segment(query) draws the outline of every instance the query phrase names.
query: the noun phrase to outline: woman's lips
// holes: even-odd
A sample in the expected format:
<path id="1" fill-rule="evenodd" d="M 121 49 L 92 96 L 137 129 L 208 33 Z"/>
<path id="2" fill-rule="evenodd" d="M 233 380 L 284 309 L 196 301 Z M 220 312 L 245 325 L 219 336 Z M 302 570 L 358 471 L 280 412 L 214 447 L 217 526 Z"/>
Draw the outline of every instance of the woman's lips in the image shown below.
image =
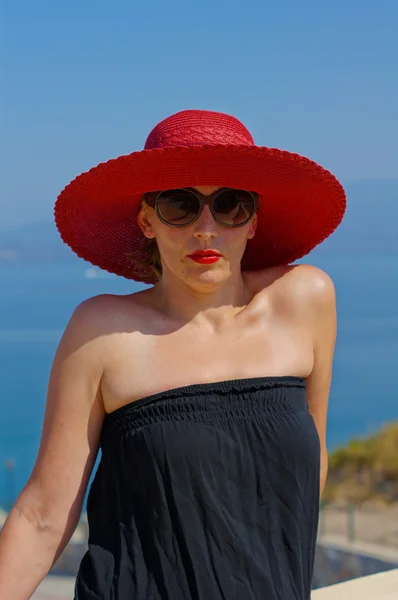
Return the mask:
<path id="1" fill-rule="evenodd" d="M 214 251 L 206 251 L 202 252 L 196 252 L 188 256 L 190 258 L 196 262 L 202 264 L 209 264 L 217 262 L 221 257 L 221 254 L 218 253 Z"/>

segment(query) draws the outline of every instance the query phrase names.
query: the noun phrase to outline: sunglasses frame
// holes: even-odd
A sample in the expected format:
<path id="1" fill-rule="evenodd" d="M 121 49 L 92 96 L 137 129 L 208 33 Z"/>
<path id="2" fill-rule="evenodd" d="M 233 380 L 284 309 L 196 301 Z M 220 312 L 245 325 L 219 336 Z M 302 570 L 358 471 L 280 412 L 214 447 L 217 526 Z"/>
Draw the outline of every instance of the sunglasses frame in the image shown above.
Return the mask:
<path id="1" fill-rule="evenodd" d="M 198 212 L 190 222 L 182 224 L 172 224 L 165 220 L 160 213 L 159 208 L 159 199 L 162 194 L 169 191 L 174 191 L 174 187 L 172 190 L 164 190 L 157 192 L 152 192 L 144 194 L 144 198 L 147 204 L 154 209 L 157 216 L 161 222 L 168 226 L 178 228 L 190 226 L 199 218 L 203 211 L 205 205 L 209 206 L 212 215 L 216 222 L 225 227 L 232 228 L 237 228 L 245 225 L 253 218 L 258 206 L 258 195 L 254 192 L 246 190 L 237 190 L 239 191 L 243 191 L 248 194 L 253 198 L 253 209 L 251 215 L 242 223 L 229 225 L 221 221 L 217 216 L 214 209 L 214 204 L 218 196 L 227 191 L 235 190 L 237 188 L 221 188 L 212 194 L 208 195 L 200 194 L 197 190 L 190 188 L 175 188 L 175 190 L 188 192 L 196 196 L 200 203 L 200 207 Z"/>

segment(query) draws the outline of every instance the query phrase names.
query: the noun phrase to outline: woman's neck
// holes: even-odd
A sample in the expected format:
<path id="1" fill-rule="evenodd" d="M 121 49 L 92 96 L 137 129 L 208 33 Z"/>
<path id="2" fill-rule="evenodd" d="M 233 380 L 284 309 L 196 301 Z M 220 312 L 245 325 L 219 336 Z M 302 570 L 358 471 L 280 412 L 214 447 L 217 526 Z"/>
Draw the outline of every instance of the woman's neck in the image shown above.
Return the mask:
<path id="1" fill-rule="evenodd" d="M 164 316 L 174 320 L 183 325 L 188 323 L 195 324 L 199 327 L 215 331 L 222 329 L 249 303 L 253 296 L 253 292 L 240 271 L 235 277 L 231 276 L 228 280 L 218 285 L 204 286 L 192 285 L 171 277 L 164 277 L 154 287 L 152 293 L 155 305 Z"/>

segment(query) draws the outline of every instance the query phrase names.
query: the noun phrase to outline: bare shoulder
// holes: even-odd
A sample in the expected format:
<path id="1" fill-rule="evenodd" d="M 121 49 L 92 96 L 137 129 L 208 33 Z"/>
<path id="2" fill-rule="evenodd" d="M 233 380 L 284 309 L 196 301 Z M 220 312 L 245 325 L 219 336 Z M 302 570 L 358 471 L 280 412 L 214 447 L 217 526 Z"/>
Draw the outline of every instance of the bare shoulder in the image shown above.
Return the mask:
<path id="1" fill-rule="evenodd" d="M 85 300 L 76 306 L 71 315 L 64 331 L 55 357 L 56 361 L 79 351 L 79 354 L 85 357 L 85 360 L 92 359 L 97 355 L 92 352 L 93 348 L 98 342 L 106 327 L 107 320 L 106 316 L 112 309 L 112 300 L 103 296 L 96 296 Z"/>
<path id="2" fill-rule="evenodd" d="M 72 318 L 76 325 L 85 325 L 89 327 L 96 324 L 100 324 L 104 316 L 109 316 L 112 314 L 117 313 L 122 309 L 126 296 L 120 296 L 112 294 L 103 294 L 91 297 L 84 300 L 78 305 L 76 307 L 72 315 Z"/>
<path id="3" fill-rule="evenodd" d="M 284 277 L 286 287 L 295 299 L 300 300 L 306 300 L 314 307 L 318 306 L 320 307 L 329 305 L 334 303 L 335 299 L 335 287 L 331 278 L 326 272 L 319 268 L 311 265 L 304 264 L 300 264 L 289 268 Z"/>
<path id="4" fill-rule="evenodd" d="M 297 264 L 299 265 L 280 266 L 267 269 L 263 271 L 258 271 L 253 275 L 256 288 L 258 293 L 269 293 L 275 301 L 278 306 L 282 308 L 298 308 L 314 310 L 316 308 L 323 309 L 321 308 L 333 307 L 335 300 L 335 289 L 334 284 L 331 278 L 326 272 L 315 266 L 304 264 Z"/>
<path id="5" fill-rule="evenodd" d="M 312 332 L 314 338 L 322 334 L 324 326 L 335 326 L 336 314 L 336 306 L 335 287 L 331 278 L 326 272 L 319 268 L 311 265 L 302 264 L 293 266 L 286 273 L 280 280 L 280 292 L 284 299 L 282 306 L 288 307 L 290 313 L 294 315 L 302 324 L 306 324 Z"/>
<path id="6" fill-rule="evenodd" d="M 72 373 L 70 369 L 65 368 L 67 364 L 74 364 L 74 373 L 78 367 L 84 377 L 96 382 L 100 381 L 107 363 L 108 347 L 113 333 L 125 329 L 121 322 L 125 301 L 120 297 L 108 294 L 89 297 L 76 306 L 71 315 L 63 333 L 54 358 L 53 370 L 60 376 L 60 372 Z"/>
<path id="7" fill-rule="evenodd" d="M 85 335 L 96 332 L 100 335 L 115 330 L 120 322 L 124 321 L 128 318 L 138 317 L 140 312 L 145 306 L 144 298 L 146 290 L 144 291 L 126 295 L 104 294 L 91 297 L 81 302 L 75 309 L 72 315 L 69 325 L 77 333 Z"/>

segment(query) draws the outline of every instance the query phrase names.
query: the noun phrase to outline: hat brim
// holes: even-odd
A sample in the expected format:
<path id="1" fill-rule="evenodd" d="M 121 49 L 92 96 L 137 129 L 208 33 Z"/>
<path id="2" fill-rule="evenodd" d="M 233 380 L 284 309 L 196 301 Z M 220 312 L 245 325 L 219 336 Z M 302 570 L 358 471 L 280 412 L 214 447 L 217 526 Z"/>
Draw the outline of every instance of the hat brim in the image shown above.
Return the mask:
<path id="1" fill-rule="evenodd" d="M 304 256 L 329 236 L 341 222 L 346 208 L 346 197 L 343 187 L 331 173 L 311 160 L 291 152 L 266 147 L 211 145 L 144 150 L 109 160 L 80 175 L 65 187 L 58 197 L 54 211 L 56 224 L 62 238 L 78 256 L 103 269 L 130 279 L 147 283 L 156 283 L 153 272 L 139 267 L 147 241 L 136 222 L 142 195 L 146 192 L 189 186 L 210 185 L 250 190 L 259 193 L 258 225 L 255 237 L 248 241 L 242 264 L 242 270 L 258 270 L 277 265 L 288 264 Z"/>

